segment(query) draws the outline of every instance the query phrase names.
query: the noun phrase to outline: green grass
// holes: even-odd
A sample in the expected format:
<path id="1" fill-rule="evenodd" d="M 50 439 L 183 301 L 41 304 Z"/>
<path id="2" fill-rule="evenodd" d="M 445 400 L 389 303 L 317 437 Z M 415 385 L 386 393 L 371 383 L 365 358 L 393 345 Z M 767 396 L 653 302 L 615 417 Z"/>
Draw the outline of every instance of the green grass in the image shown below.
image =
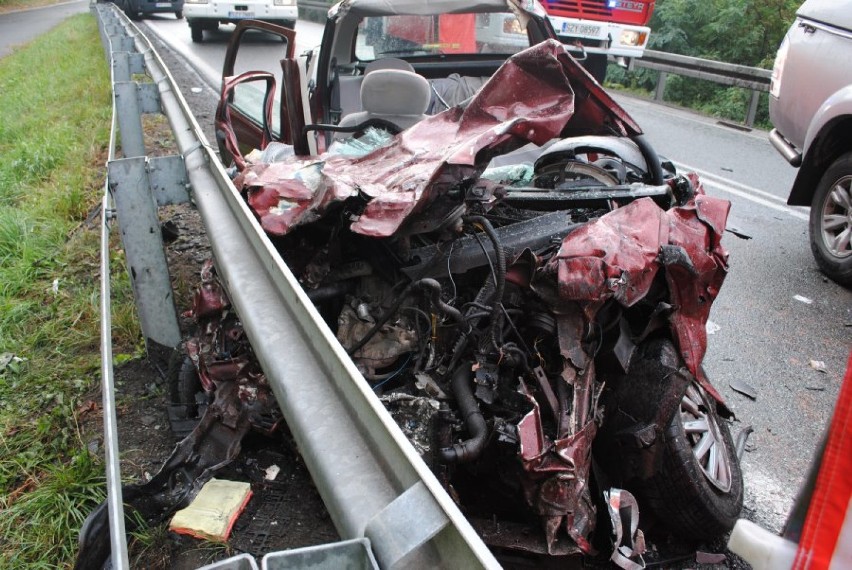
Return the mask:
<path id="1" fill-rule="evenodd" d="M 0 351 L 19 358 L 0 371 L 0 568 L 59 568 L 71 565 L 76 549 L 77 532 L 86 514 L 104 498 L 104 468 L 99 458 L 90 454 L 79 425 L 81 404 L 87 396 L 97 401 L 99 380 L 99 227 L 89 228 L 82 222 L 101 200 L 111 109 L 109 74 L 94 18 L 87 14 L 71 18 L 55 30 L 0 61 L 0 269 Z M 132 352 L 140 339 L 119 248 L 113 248 L 115 274 L 113 293 L 119 352 Z"/>

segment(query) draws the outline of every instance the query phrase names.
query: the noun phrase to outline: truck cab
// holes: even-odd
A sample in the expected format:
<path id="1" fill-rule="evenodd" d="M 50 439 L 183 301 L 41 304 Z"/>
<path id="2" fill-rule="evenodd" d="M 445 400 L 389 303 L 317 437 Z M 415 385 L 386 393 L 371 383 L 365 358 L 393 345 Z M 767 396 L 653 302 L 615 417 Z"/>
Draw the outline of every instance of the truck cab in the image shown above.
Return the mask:
<path id="1" fill-rule="evenodd" d="M 543 4 L 559 40 L 575 52 L 585 52 L 577 58 L 584 58 L 584 66 L 601 84 L 605 78 L 608 55 L 625 65 L 629 65 L 632 59 L 642 57 L 650 36 L 650 30 L 648 26 L 654 10 L 655 0 L 546 0 Z"/>

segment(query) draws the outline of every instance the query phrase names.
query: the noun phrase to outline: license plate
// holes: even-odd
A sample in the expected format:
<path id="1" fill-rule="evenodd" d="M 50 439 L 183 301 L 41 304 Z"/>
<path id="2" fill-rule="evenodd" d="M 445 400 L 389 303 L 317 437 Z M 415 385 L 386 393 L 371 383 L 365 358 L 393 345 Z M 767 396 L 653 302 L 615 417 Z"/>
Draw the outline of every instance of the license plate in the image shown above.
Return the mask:
<path id="1" fill-rule="evenodd" d="M 563 22 L 561 33 L 568 35 L 576 35 L 586 37 L 597 37 L 600 33 L 600 26 Z"/>
<path id="2" fill-rule="evenodd" d="M 169 2 L 158 2 L 154 4 L 156 8 L 169 8 L 173 5 Z"/>
<path id="3" fill-rule="evenodd" d="M 230 11 L 228 17 L 232 19 L 243 19 L 254 18 L 254 13 L 245 11 Z"/>

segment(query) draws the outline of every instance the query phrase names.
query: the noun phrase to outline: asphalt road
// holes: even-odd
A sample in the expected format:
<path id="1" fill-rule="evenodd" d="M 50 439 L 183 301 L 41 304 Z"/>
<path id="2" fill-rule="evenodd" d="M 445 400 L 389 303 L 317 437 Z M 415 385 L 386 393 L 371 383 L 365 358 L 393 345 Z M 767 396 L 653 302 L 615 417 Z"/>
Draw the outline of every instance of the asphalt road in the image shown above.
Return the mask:
<path id="1" fill-rule="evenodd" d="M 705 365 L 711 377 L 738 416 L 734 432 L 749 424 L 755 428 L 743 460 L 746 485 L 745 517 L 776 531 L 781 527 L 832 410 L 852 344 L 852 292 L 827 280 L 817 271 L 807 241 L 807 209 L 786 207 L 785 199 L 796 173 L 770 146 L 763 131 L 744 132 L 718 125 L 715 120 L 641 99 L 616 95 L 617 101 L 640 123 L 657 151 L 676 162 L 682 170 L 698 170 L 708 192 L 733 202 L 728 225 L 752 237 L 746 241 L 729 234 L 725 241 L 731 255 L 729 276 L 711 313 L 712 329 Z M 154 16 L 145 23 L 194 67 L 214 90 L 218 85 L 222 61 L 229 36 L 228 29 L 205 37 L 204 44 L 191 44 L 188 25 L 170 16 Z M 86 1 L 0 17 L 0 56 L 13 45 L 33 36 L 33 30 L 51 28 L 66 10 L 86 11 Z M 281 52 L 280 44 L 258 40 L 251 46 L 258 67 L 275 66 Z M 298 22 L 297 53 L 318 43 L 322 27 L 316 23 Z M 747 381 L 758 395 L 754 401 L 730 388 L 733 381 Z M 824 362 L 825 372 L 817 371 L 811 361 Z"/>
<path id="2" fill-rule="evenodd" d="M 18 46 L 28 42 L 51 29 L 69 16 L 74 14 L 88 12 L 89 8 L 89 0 L 75 0 L 75 1 L 52 5 L 41 8 L 11 12 L 4 14 L 0 14 L 0 58 L 8 55 Z"/>

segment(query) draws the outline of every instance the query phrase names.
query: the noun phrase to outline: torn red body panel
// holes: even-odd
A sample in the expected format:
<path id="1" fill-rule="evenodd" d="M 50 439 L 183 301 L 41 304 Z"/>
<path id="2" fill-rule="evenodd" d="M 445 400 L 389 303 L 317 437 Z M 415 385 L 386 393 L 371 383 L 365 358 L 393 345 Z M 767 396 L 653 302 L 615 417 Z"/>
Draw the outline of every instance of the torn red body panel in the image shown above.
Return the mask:
<path id="1" fill-rule="evenodd" d="M 369 200 L 365 210 L 350 227 L 353 232 L 374 237 L 388 237 L 397 232 L 409 216 L 424 211 L 434 199 L 465 179 L 476 180 L 493 156 L 504 154 L 529 142 L 541 145 L 560 135 L 567 128 L 594 134 L 626 136 L 640 134 L 641 130 L 570 58 L 558 41 L 550 40 L 526 50 L 507 60 L 465 107 L 454 107 L 420 122 L 402 133 L 388 146 L 377 150 L 360 159 L 331 156 L 306 161 L 296 157 L 284 162 L 248 166 L 234 182 L 247 193 L 249 204 L 259 217 L 264 230 L 274 235 L 283 235 L 295 226 L 313 221 L 333 203 L 361 194 Z M 578 100 L 571 83 L 583 86 L 583 98 Z"/>
<path id="2" fill-rule="evenodd" d="M 566 236 L 554 261 L 557 268 L 560 295 L 569 300 L 587 303 L 613 298 L 628 308 L 646 296 L 659 270 L 665 268 L 674 310 L 671 316 L 671 323 L 687 367 L 720 402 L 721 398 L 705 378 L 699 367 L 706 351 L 706 324 L 712 303 L 718 294 L 727 272 L 727 252 L 720 244 L 731 203 L 699 193 L 688 205 L 664 211 L 649 199 L 641 199 L 612 212 Z"/>

